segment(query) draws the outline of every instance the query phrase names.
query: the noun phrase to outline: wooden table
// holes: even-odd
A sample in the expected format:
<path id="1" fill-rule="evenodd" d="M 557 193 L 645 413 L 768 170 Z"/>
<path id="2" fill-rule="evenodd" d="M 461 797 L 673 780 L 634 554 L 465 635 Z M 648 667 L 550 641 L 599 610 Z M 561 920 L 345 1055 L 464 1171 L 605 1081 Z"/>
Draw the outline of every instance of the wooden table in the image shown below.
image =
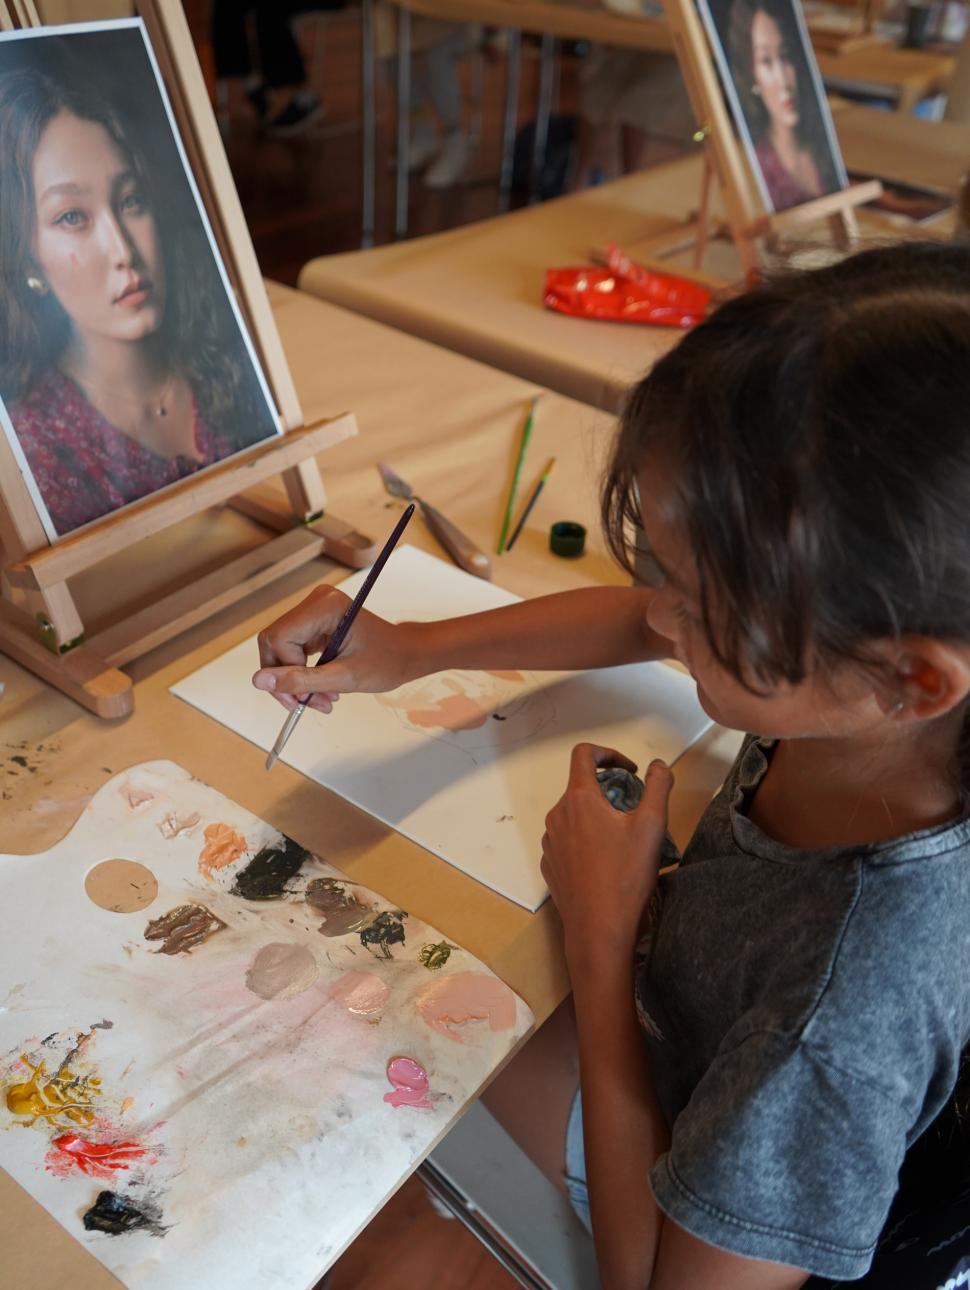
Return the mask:
<path id="1" fill-rule="evenodd" d="M 498 198 L 499 214 L 508 210 L 512 179 L 513 153 L 518 114 L 518 87 L 523 31 L 543 35 L 539 92 L 533 144 L 531 192 L 536 195 L 552 107 L 553 67 L 561 40 L 583 40 L 619 48 L 674 54 L 673 36 L 664 18 L 628 15 L 604 7 L 599 0 L 384 0 L 398 11 L 398 38 L 395 236 L 405 238 L 408 228 L 411 20 L 414 15 L 455 23 L 479 24 L 504 28 L 507 38 L 505 107 Z M 834 90 L 858 89 L 892 98 L 899 113 L 910 113 L 920 100 L 945 90 L 954 74 L 955 57 L 926 51 L 903 48 L 884 42 L 841 53 L 815 51 L 824 82 Z M 362 0 L 363 181 L 362 198 L 362 248 L 373 246 L 376 202 L 376 91 L 373 0 Z"/>
<path id="2" fill-rule="evenodd" d="M 0 781 L 5 852 L 44 850 L 67 831 L 93 792 L 126 765 L 162 757 L 173 760 L 365 884 L 426 920 L 479 957 L 530 1003 L 539 1025 L 568 993 L 557 918 L 549 903 L 531 916 L 282 763 L 267 777 L 261 751 L 168 694 L 168 685 L 256 631 L 320 579 L 339 580 L 347 572 L 325 561 L 304 568 L 140 659 L 132 668 L 136 683 L 135 712 L 118 725 L 101 722 L 0 655 Z M 306 414 L 355 410 L 361 435 L 320 458 L 334 507 L 368 532 L 384 533 L 397 509 L 383 492 L 374 463 L 385 456 L 487 549 L 497 534 L 525 403 L 536 387 L 282 287 L 271 287 L 271 298 Z M 530 461 L 558 455 L 557 471 L 512 554 L 496 561 L 496 581 L 524 596 L 621 579 L 596 534 L 593 476 L 608 437 L 612 419 L 575 402 L 548 394 L 536 419 Z M 234 512 L 221 509 L 112 559 L 78 589 L 78 597 L 95 620 L 106 612 L 114 585 L 139 585 L 145 600 L 198 564 L 215 565 L 259 540 L 255 526 Z M 10 1178 L 0 1171 L 1 1285 L 107 1290 L 120 1284 Z M 724 773 L 739 737 L 719 731 L 711 734 L 681 762 L 671 826 L 683 841 Z M 548 523 L 564 514 L 586 522 L 591 550 L 579 561 L 559 561 L 546 550 Z M 414 523 L 407 540 L 441 554 L 422 524 Z M 10 760 L 25 753 L 38 768 L 33 774 Z"/>
<path id="3" fill-rule="evenodd" d="M 543 277 L 546 267 L 587 264 L 590 248 L 613 240 L 636 256 L 639 243 L 683 221 L 698 204 L 702 170 L 700 157 L 690 157 L 637 173 L 599 187 L 448 232 L 370 250 L 310 260 L 300 275 L 300 287 L 331 301 L 606 410 L 618 411 L 629 387 L 677 338 L 677 331 L 571 319 L 542 308 Z M 970 127 L 955 123 L 938 123 L 858 107 L 837 111 L 834 120 L 848 167 L 955 192 L 970 163 Z M 863 212 L 868 227 L 885 235 L 887 227 Z M 946 221 L 928 226 L 926 234 L 948 232 Z"/>
<path id="4" fill-rule="evenodd" d="M 919 101 L 945 91 L 950 83 L 956 63 L 955 57 L 922 50 L 897 47 L 887 43 L 868 46 L 842 53 L 817 51 L 816 56 L 823 79 L 827 87 L 837 92 L 853 88 L 860 89 L 873 96 L 884 95 L 894 101 L 897 113 L 910 114 Z"/>

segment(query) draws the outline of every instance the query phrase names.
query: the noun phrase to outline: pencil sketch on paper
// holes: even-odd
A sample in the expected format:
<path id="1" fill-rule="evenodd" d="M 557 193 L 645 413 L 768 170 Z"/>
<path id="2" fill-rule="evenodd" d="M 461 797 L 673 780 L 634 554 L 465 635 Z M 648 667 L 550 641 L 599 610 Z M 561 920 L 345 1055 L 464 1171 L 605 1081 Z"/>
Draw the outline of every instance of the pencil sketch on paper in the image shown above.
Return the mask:
<path id="1" fill-rule="evenodd" d="M 624 752 L 643 768 L 654 756 L 672 762 L 710 726 L 689 677 L 660 663 L 643 663 L 579 674 L 449 671 L 422 678 L 386 695 L 345 694 L 329 716 L 309 709 L 281 759 L 494 890 L 530 910 L 536 910 L 548 894 L 539 870 L 544 818 L 565 787 L 572 747 L 583 739 Z M 368 601 L 368 609 L 391 621 L 438 619 L 516 604 L 518 597 L 409 546 L 395 550 Z M 268 751 L 279 728 L 279 707 L 269 695 L 252 689 L 251 676 L 258 666 L 258 649 L 253 637 L 174 685 L 171 692 Z M 353 596 L 365 574 L 356 574 L 340 586 Z"/>

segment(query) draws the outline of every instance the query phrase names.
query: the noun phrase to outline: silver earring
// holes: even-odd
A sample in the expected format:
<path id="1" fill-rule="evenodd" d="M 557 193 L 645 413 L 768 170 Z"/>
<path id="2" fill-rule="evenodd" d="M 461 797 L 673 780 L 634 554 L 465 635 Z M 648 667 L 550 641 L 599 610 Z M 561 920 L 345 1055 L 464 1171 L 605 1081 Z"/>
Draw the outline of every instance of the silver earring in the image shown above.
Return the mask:
<path id="1" fill-rule="evenodd" d="M 900 697 L 895 703 L 888 714 L 891 719 L 901 714 L 905 706 L 904 700 Z"/>
<path id="2" fill-rule="evenodd" d="M 751 94 L 755 97 L 761 97 L 761 92 L 760 87 L 756 84 L 752 84 L 751 89 Z"/>
<path id="3" fill-rule="evenodd" d="M 28 288 L 35 293 L 41 296 L 47 295 L 49 289 L 48 284 L 38 277 L 34 276 L 28 276 L 26 280 Z"/>

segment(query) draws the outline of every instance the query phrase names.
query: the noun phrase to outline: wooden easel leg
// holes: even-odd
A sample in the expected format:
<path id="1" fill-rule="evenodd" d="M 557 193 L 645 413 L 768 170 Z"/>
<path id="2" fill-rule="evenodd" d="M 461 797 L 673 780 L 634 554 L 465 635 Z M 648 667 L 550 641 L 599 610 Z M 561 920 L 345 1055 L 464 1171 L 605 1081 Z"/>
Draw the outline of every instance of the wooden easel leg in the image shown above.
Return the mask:
<path id="1" fill-rule="evenodd" d="M 133 689 L 131 679 L 117 669 L 110 666 L 89 648 L 80 646 L 63 655 L 48 650 L 32 631 L 33 624 L 11 610 L 5 613 L 0 612 L 0 651 L 101 718 L 118 718 L 127 715 L 133 708 Z"/>
<path id="2" fill-rule="evenodd" d="M 58 649 L 78 640 L 84 633 L 84 627 L 68 587 L 66 583 L 59 583 L 42 590 L 35 590 L 14 586 L 4 570 L 0 587 L 0 593 L 7 602 L 37 625 L 37 636 L 48 635 L 50 645 Z"/>
<path id="3" fill-rule="evenodd" d="M 692 265 L 695 271 L 699 271 L 702 267 L 709 237 L 710 203 L 712 186 L 713 170 L 707 146 L 705 146 L 705 163 L 702 184 L 700 206 L 696 223 L 696 235 L 694 246 Z"/>

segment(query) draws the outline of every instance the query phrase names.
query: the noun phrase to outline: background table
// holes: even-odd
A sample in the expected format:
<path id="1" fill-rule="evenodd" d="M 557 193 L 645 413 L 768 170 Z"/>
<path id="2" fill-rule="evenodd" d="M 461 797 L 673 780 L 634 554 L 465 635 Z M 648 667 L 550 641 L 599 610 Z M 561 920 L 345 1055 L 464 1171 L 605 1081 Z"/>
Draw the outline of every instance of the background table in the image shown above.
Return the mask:
<path id="1" fill-rule="evenodd" d="M 0 767 L 4 851 L 36 852 L 65 834 L 92 793 L 114 773 L 135 762 L 168 757 L 405 909 L 409 909 L 476 954 L 530 1004 L 539 1025 L 568 993 L 557 916 L 549 904 L 531 916 L 282 763 L 267 776 L 261 751 L 168 694 L 168 685 L 245 638 L 302 596 L 319 579 L 339 580 L 347 572 L 325 561 L 306 567 L 140 659 L 132 668 L 136 681 L 135 712 L 120 724 L 104 724 L 0 655 L 0 679 L 7 687 L 0 701 Z M 373 462 L 384 456 L 486 548 L 498 533 L 525 402 L 537 390 L 532 386 L 287 289 L 273 287 L 271 297 L 306 415 L 356 411 L 361 435 L 320 458 L 335 509 L 366 531 L 383 535 L 400 508 L 384 494 Z M 595 531 L 594 475 L 610 429 L 610 418 L 579 404 L 548 394 L 540 405 L 528 461 L 536 470 L 553 451 L 559 459 L 556 473 L 513 553 L 495 561 L 496 581 L 523 595 L 621 580 Z M 94 618 L 110 604 L 113 585 L 137 586 L 146 601 L 203 559 L 210 567 L 254 544 L 261 534 L 246 519 L 226 509 L 211 512 L 106 563 L 77 593 Z M 0 1279 L 5 1287 L 69 1285 L 72 1290 L 107 1290 L 119 1283 L 9 1177 L 0 1171 Z M 683 841 L 721 779 L 739 737 L 719 731 L 690 751 L 680 768 L 671 829 Z M 559 561 L 545 550 L 545 529 L 562 512 L 589 524 L 590 553 L 578 562 Z M 415 522 L 407 540 L 441 554 L 421 523 Z M 26 753 L 37 769 L 30 773 L 11 760 Z"/>
<path id="2" fill-rule="evenodd" d="M 638 243 L 684 221 L 699 202 L 702 168 L 699 155 L 633 174 L 611 183 L 448 232 L 365 251 L 310 260 L 300 275 L 300 287 L 326 299 L 605 410 L 617 412 L 631 384 L 678 339 L 676 330 L 591 322 L 551 314 L 541 306 L 545 268 L 588 263 L 590 248 L 615 241 L 636 257 Z M 951 122 L 938 123 L 862 108 L 847 108 L 834 116 L 847 167 L 955 192 L 970 162 L 970 127 Z M 880 222 L 863 210 L 866 231 L 902 235 L 900 226 Z M 940 235 L 953 226 L 944 221 L 926 227 L 925 236 Z"/>

